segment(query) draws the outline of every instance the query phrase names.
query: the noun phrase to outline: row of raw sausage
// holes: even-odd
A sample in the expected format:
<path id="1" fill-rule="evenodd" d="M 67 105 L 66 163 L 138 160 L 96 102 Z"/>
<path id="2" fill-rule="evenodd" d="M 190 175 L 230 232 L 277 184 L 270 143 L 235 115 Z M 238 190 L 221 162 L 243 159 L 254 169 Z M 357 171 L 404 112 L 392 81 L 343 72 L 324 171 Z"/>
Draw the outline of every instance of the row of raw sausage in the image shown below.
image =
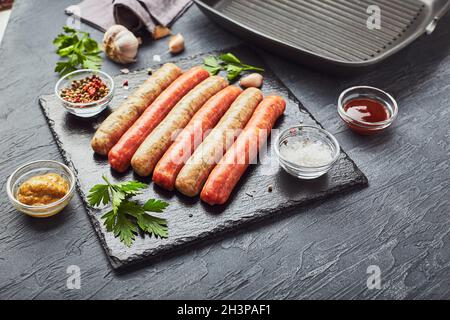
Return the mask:
<path id="1" fill-rule="evenodd" d="M 176 189 L 185 195 L 194 196 L 201 192 L 201 199 L 212 205 L 225 203 L 243 173 L 254 156 L 249 153 L 249 138 L 257 142 L 257 149 L 268 138 L 258 137 L 263 130 L 270 130 L 277 119 L 284 111 L 285 103 L 281 97 L 272 96 L 264 99 L 260 89 L 251 88 L 244 91 L 234 86 L 228 86 L 228 82 L 220 76 L 209 76 L 208 72 L 200 67 L 195 67 L 183 74 L 174 64 L 166 64 L 156 72 L 115 112 L 111 114 L 99 128 L 92 141 L 94 151 L 101 154 L 108 154 L 110 166 L 121 173 L 131 165 L 136 173 L 142 176 L 153 175 L 152 180 L 158 185 L 169 190 Z M 234 159 L 237 153 L 244 154 L 244 164 L 229 164 L 230 159 Z"/>

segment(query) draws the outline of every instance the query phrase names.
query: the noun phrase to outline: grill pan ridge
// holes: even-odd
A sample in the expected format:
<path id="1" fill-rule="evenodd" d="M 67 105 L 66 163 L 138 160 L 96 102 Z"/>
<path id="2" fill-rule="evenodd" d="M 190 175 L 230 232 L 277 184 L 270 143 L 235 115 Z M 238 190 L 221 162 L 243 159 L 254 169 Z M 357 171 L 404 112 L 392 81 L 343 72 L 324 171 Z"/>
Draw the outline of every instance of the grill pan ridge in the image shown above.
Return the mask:
<path id="1" fill-rule="evenodd" d="M 263 0 L 195 0 L 196 4 L 205 14 L 225 28 L 244 38 L 279 54 L 286 56 L 299 62 L 319 67 L 333 67 L 337 70 L 343 70 L 367 68 L 387 58 L 402 49 L 426 32 L 431 33 L 434 29 L 438 20 L 450 9 L 450 0 Z M 380 7 L 381 29 L 369 29 L 366 23 L 371 15 L 367 10 L 372 4 Z"/>

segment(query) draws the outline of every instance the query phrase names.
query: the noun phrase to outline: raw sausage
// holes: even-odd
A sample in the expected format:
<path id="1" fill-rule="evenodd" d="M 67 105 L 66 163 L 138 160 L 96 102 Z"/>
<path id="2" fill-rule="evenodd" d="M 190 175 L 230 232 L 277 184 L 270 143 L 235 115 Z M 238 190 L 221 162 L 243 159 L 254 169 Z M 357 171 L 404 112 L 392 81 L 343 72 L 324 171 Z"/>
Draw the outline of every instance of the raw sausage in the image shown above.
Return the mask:
<path id="1" fill-rule="evenodd" d="M 214 76 L 206 79 L 189 92 L 169 113 L 166 117 L 147 137 L 138 149 L 132 158 L 131 164 L 135 172 L 141 176 L 149 176 L 152 172 L 156 164 L 173 142 L 180 130 L 184 128 L 193 116 L 208 99 L 227 86 L 228 82 L 223 78 L 219 76 Z"/>
<path id="2" fill-rule="evenodd" d="M 135 91 L 119 106 L 117 110 L 112 113 L 105 119 L 96 132 L 91 142 L 91 146 L 96 153 L 103 155 L 107 155 L 110 150 L 117 142 L 120 138 L 144 111 L 161 93 L 165 89 L 177 78 L 182 74 L 182 69 L 171 63 L 167 63 L 155 72 Z"/>
<path id="3" fill-rule="evenodd" d="M 208 100 L 194 116 L 189 123 L 177 137 L 175 141 L 159 161 L 154 170 L 152 180 L 158 185 L 168 190 L 173 190 L 175 184 L 175 180 L 179 172 L 187 160 L 209 132 L 217 123 L 223 115 L 242 91 L 239 87 L 229 86 L 218 93 Z"/>
<path id="4" fill-rule="evenodd" d="M 112 168 L 120 172 L 124 172 L 129 166 L 132 158 L 134 154 L 144 140 L 150 133 L 164 118 L 177 103 L 192 89 L 202 81 L 209 77 L 209 73 L 204 69 L 200 67 L 194 67 L 179 77 L 166 89 L 160 95 L 144 112 L 136 121 L 125 133 L 120 139 L 118 143 L 111 149 L 108 155 L 109 162 Z"/>
<path id="5" fill-rule="evenodd" d="M 253 88 L 249 88 L 238 97 L 213 130 L 204 140 L 189 159 L 181 170 L 176 179 L 175 186 L 177 190 L 186 195 L 192 197 L 199 194 L 210 173 L 226 151 L 233 143 L 236 137 L 244 127 L 251 117 L 255 109 L 263 98 L 263 94 L 259 89 Z"/>
<path id="6" fill-rule="evenodd" d="M 266 140 L 277 119 L 281 116 L 285 109 L 286 103 L 283 98 L 276 96 L 270 96 L 265 98 L 257 108 L 242 133 L 220 161 L 211 173 L 202 191 L 200 196 L 203 201 L 211 205 L 220 204 L 224 204 L 228 199 L 235 186 L 251 162 L 256 159 L 257 153 Z"/>

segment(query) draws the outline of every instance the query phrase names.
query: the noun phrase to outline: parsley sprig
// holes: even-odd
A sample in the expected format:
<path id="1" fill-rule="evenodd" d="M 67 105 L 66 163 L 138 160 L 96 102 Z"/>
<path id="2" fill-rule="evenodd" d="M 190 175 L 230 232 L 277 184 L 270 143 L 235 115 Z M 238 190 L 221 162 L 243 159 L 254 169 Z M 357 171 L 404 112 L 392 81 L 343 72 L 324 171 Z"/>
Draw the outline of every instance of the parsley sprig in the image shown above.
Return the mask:
<path id="1" fill-rule="evenodd" d="M 256 67 L 246 64 L 242 63 L 234 54 L 230 53 L 226 53 L 218 56 L 209 56 L 203 59 L 203 67 L 212 75 L 217 75 L 221 71 L 227 71 L 227 78 L 231 83 L 238 78 L 241 74 L 243 72 L 247 71 L 264 72 L 263 68 Z"/>
<path id="2" fill-rule="evenodd" d="M 146 184 L 135 181 L 131 181 L 117 184 L 112 184 L 104 175 L 102 177 L 106 184 L 97 184 L 90 189 L 88 196 L 88 201 L 91 206 L 97 207 L 111 203 L 111 209 L 101 217 L 108 232 L 113 232 L 115 237 L 119 237 L 120 241 L 129 247 L 135 239 L 135 235 L 140 231 L 156 237 L 164 238 L 168 238 L 168 230 L 166 219 L 156 217 L 148 214 L 148 212 L 152 212 L 161 213 L 169 204 L 163 201 L 154 199 L 149 199 L 143 206 L 135 201 L 131 201 L 131 198 L 142 193 L 143 189 L 147 188 Z"/>
<path id="3" fill-rule="evenodd" d="M 55 69 L 61 76 L 81 68 L 80 67 L 87 69 L 99 69 L 102 64 L 102 57 L 100 56 L 101 50 L 97 42 L 90 37 L 89 33 L 85 32 L 81 32 L 67 26 L 63 26 L 64 33 L 59 34 L 54 40 L 53 43 L 57 48 L 56 53 L 65 60 L 57 62 Z"/>

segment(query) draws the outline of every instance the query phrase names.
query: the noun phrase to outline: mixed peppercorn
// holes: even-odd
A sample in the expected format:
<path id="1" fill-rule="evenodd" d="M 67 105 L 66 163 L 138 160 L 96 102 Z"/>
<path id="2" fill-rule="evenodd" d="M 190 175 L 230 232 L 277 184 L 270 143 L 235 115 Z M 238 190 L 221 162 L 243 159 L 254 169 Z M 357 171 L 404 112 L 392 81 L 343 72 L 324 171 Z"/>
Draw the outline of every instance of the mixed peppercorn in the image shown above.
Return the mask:
<path id="1" fill-rule="evenodd" d="M 61 90 L 60 94 L 62 99 L 69 102 L 74 103 L 89 103 L 94 102 L 100 100 L 105 97 L 109 94 L 109 89 L 105 82 L 97 75 L 93 75 L 82 79 L 72 81 L 71 85 Z"/>

